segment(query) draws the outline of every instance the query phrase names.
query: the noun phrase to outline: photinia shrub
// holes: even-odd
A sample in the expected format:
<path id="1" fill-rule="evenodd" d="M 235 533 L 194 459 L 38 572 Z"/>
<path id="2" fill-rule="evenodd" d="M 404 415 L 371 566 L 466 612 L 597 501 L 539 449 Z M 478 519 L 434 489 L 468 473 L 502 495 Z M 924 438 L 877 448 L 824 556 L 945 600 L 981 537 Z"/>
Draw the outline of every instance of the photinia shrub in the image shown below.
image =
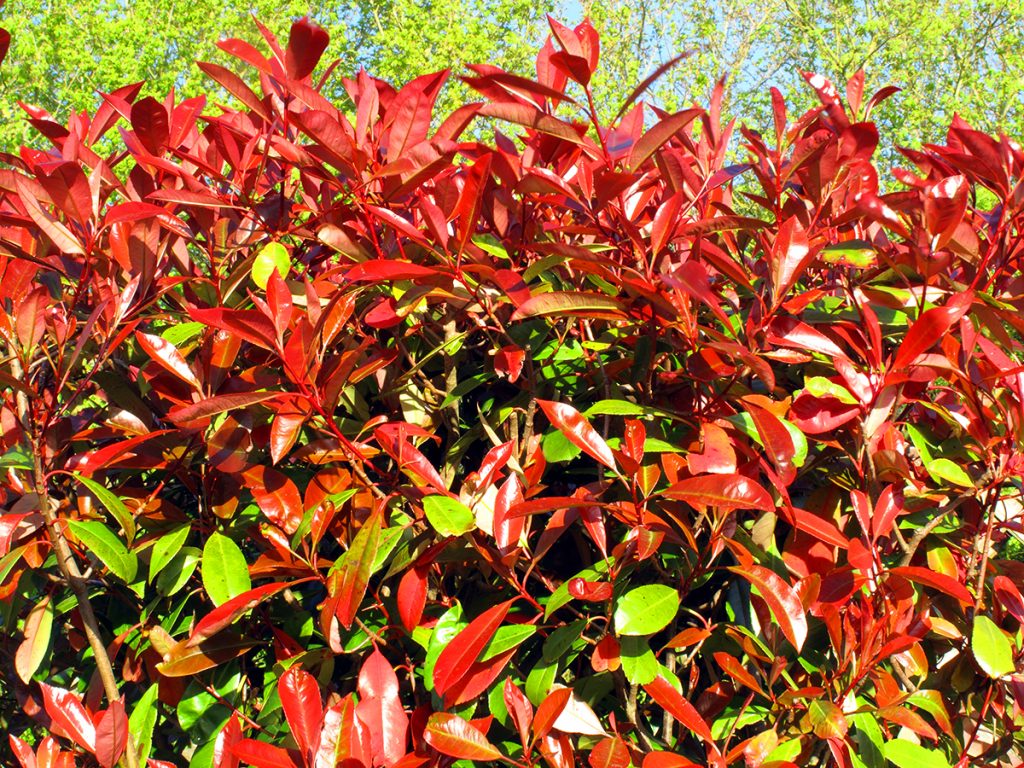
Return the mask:
<path id="1" fill-rule="evenodd" d="M 372 768 L 484 764 L 608 768 L 1017 765 L 1021 752 L 1023 569 L 1020 562 L 1024 420 L 1024 150 L 954 120 L 944 143 L 902 152 L 910 166 L 892 171 L 900 191 L 880 192 L 871 112 L 893 89 L 866 96 L 861 72 L 840 92 L 820 75 L 806 76 L 822 105 L 794 119 L 773 90 L 775 123 L 762 133 L 721 122 L 719 87 L 708 106 L 669 114 L 639 102 L 645 83 L 602 119 L 587 88 L 600 54 L 593 27 L 552 25 L 532 79 L 480 64 L 465 79 L 483 98 L 442 116 L 431 109 L 448 73 L 427 74 L 398 89 L 363 72 L 344 82 L 351 102 L 332 105 L 318 90 L 334 68 L 316 74 L 328 34 L 302 19 L 284 46 L 264 31 L 269 55 L 235 39 L 220 44 L 244 64 L 244 74 L 200 63 L 238 108 L 139 96 L 139 83 L 105 94 L 96 114 L 72 114 L 66 125 L 28 109 L 50 150 L 23 148 L 0 172 L 0 420 L 3 713 L 11 765 Z M 93 147 L 115 129 L 122 149 L 104 158 Z M 489 142 L 466 130 L 481 119 L 497 127 Z M 729 164 L 737 140 L 747 160 Z"/>

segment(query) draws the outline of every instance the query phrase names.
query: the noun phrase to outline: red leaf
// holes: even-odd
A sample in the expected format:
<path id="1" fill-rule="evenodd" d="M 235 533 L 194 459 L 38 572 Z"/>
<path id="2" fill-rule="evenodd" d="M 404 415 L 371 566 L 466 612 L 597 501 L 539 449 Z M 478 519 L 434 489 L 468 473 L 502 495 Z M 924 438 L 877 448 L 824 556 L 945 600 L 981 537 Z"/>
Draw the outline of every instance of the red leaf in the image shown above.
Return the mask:
<path id="1" fill-rule="evenodd" d="M 433 683 L 438 694 L 443 696 L 448 689 L 454 687 L 470 669 L 492 638 L 506 616 L 514 600 L 510 600 L 489 609 L 475 619 L 452 640 L 442 651 L 437 660 L 433 673 Z"/>
<path id="2" fill-rule="evenodd" d="M 189 365 L 176 347 L 161 337 L 140 332 L 136 332 L 135 337 L 141 348 L 160 366 L 197 390 L 201 390 L 201 384 Z"/>
<path id="3" fill-rule="evenodd" d="M 768 410 L 745 400 L 743 406 L 752 419 L 758 434 L 761 438 L 769 458 L 780 473 L 785 477 L 794 471 L 792 463 L 796 450 L 791 435 L 780 419 Z"/>
<path id="4" fill-rule="evenodd" d="M 496 761 L 502 758 L 501 753 L 489 743 L 485 735 L 467 721 L 457 715 L 446 713 L 435 713 L 429 718 L 424 734 L 425 742 L 442 754 L 459 759 L 478 761 Z"/>
<path id="5" fill-rule="evenodd" d="M 96 450 L 74 456 L 69 459 L 65 468 L 71 471 L 75 471 L 86 476 L 90 476 L 97 471 L 105 468 L 140 444 L 156 437 L 168 434 L 171 430 L 159 430 L 120 441 Z"/>
<path id="6" fill-rule="evenodd" d="M 109 707 L 103 714 L 96 727 L 96 757 L 102 768 L 113 768 L 127 747 L 128 735 L 128 720 L 123 701 L 118 700 L 111 703 Z"/>
<path id="7" fill-rule="evenodd" d="M 608 582 L 594 582 L 579 578 L 574 578 L 569 580 L 567 588 L 569 592 L 574 598 L 589 602 L 601 602 L 611 599 L 613 591 L 613 585 Z"/>
<path id="8" fill-rule="evenodd" d="M 494 504 L 493 531 L 497 545 L 503 551 L 508 550 L 518 545 L 525 525 L 525 521 L 522 515 L 512 515 L 511 511 L 523 501 L 523 491 L 518 475 L 511 474 L 498 489 Z"/>
<path id="9" fill-rule="evenodd" d="M 529 735 L 534 713 L 531 703 L 522 691 L 512 682 L 511 678 L 506 678 L 503 690 L 503 698 L 508 712 L 519 733 L 522 745 L 526 748 L 529 743 Z"/>
<path id="10" fill-rule="evenodd" d="M 514 345 L 508 345 L 497 351 L 494 360 L 494 366 L 495 372 L 512 383 L 518 379 L 522 371 L 524 364 L 526 355 L 525 351 Z"/>
<path id="11" fill-rule="evenodd" d="M 448 70 L 441 71 L 420 76 L 407 83 L 395 96 L 384 116 L 384 123 L 390 126 L 387 138 L 386 151 L 387 160 L 391 163 L 402 157 L 408 150 L 427 139 L 435 101 L 449 74 Z"/>
<path id="12" fill-rule="evenodd" d="M 271 426 L 270 447 L 272 463 L 277 465 L 284 458 L 294 445 L 307 419 L 306 411 L 279 411 L 274 418 Z"/>
<path id="13" fill-rule="evenodd" d="M 411 633 L 419 624 L 425 605 L 427 590 L 427 576 L 429 572 L 429 567 L 418 566 L 407 570 L 400 581 L 397 592 L 397 603 L 400 618 L 404 627 Z"/>
<path id="14" fill-rule="evenodd" d="M 85 250 L 81 241 L 63 224 L 42 208 L 25 179 L 21 174 L 14 175 L 15 187 L 28 215 L 40 229 L 53 243 L 59 250 L 66 254 L 85 255 Z"/>
<path id="15" fill-rule="evenodd" d="M 909 566 L 899 566 L 901 567 L 890 568 L 888 572 L 920 584 L 934 588 L 954 598 L 966 605 L 974 604 L 974 599 L 965 586 L 959 581 L 947 575 L 921 567 Z"/>
<path id="16" fill-rule="evenodd" d="M 507 667 L 510 660 L 518 650 L 514 648 L 493 658 L 480 662 L 475 662 L 463 676 L 460 681 L 447 690 L 444 696 L 445 706 L 458 707 L 474 699 L 484 693 L 497 678 Z"/>
<path id="17" fill-rule="evenodd" d="M 655 701 L 678 721 L 706 742 L 714 746 L 713 736 L 706 722 L 700 715 L 692 704 L 666 680 L 660 676 L 642 687 Z"/>
<path id="18" fill-rule="evenodd" d="M 395 460 L 401 470 L 412 477 L 414 481 L 428 484 L 442 494 L 448 494 L 447 487 L 435 468 L 425 456 L 407 440 L 400 430 L 391 430 L 377 427 L 374 431 L 374 436 L 381 448 Z"/>
<path id="19" fill-rule="evenodd" d="M 224 331 L 269 350 L 276 349 L 276 330 L 271 320 L 256 310 L 235 310 L 219 308 L 191 309 L 190 314 L 193 320 Z"/>
<path id="20" fill-rule="evenodd" d="M 293 665 L 280 678 L 278 690 L 287 723 L 296 743 L 306 759 L 307 765 L 311 762 L 319 742 L 321 722 L 323 718 L 320 689 L 314 677 L 297 665 Z"/>
<path id="21" fill-rule="evenodd" d="M 737 465 L 736 455 L 732 440 L 728 433 L 720 426 L 710 423 L 705 423 L 701 425 L 703 449 L 700 453 L 688 453 L 686 457 L 687 466 L 692 474 L 713 474 L 732 475 L 736 473 Z"/>
<path id="22" fill-rule="evenodd" d="M 323 718 L 323 725 L 313 768 L 334 768 L 345 765 L 347 759 L 353 756 L 352 742 L 355 723 L 355 705 L 352 693 L 325 710 Z"/>
<path id="23" fill-rule="evenodd" d="M 391 766 L 405 754 L 409 719 L 402 706 L 399 696 L 399 685 L 397 677 L 389 662 L 376 647 L 361 668 L 358 680 L 358 689 L 361 700 L 356 708 L 356 717 L 370 728 L 370 741 L 373 766 Z"/>
<path id="24" fill-rule="evenodd" d="M 832 431 L 857 418 L 861 412 L 860 406 L 843 402 L 837 398 L 832 397 L 820 398 L 804 392 L 793 401 L 789 415 L 792 422 L 803 432 L 810 435 L 820 434 Z"/>
<path id="25" fill-rule="evenodd" d="M 208 62 L 197 61 L 196 63 L 199 68 L 247 107 L 262 118 L 269 119 L 269 113 L 262 101 L 239 76 L 222 66 Z"/>
<path id="26" fill-rule="evenodd" d="M 232 750 L 233 746 L 243 739 L 240 719 L 237 714 L 233 714 L 218 734 L 215 743 L 213 762 L 213 768 L 238 768 L 239 760 Z"/>
<path id="27" fill-rule="evenodd" d="M 39 180 L 59 209 L 72 221 L 84 225 L 92 220 L 93 212 L 92 196 L 88 180 L 79 164 L 72 162 L 59 163 L 51 172 L 40 175 Z"/>
<path id="28" fill-rule="evenodd" d="M 769 512 L 775 510 L 775 504 L 769 494 L 756 482 L 745 476 L 737 474 L 723 474 L 688 478 L 675 483 L 662 493 L 671 498 L 685 501 L 695 507 L 715 506 L 724 509 L 758 509 Z"/>
<path id="29" fill-rule="evenodd" d="M 732 567 L 728 569 L 741 575 L 757 588 L 761 597 L 766 602 L 781 630 L 797 651 L 801 649 L 807 635 L 808 629 L 805 610 L 799 597 L 790 585 L 773 571 L 760 565 L 750 564 L 745 566 Z"/>
<path id="30" fill-rule="evenodd" d="M 970 187 L 965 176 L 957 175 L 948 177 L 927 186 L 924 193 L 924 218 L 926 227 L 929 233 L 935 240 L 935 248 L 942 248 L 951 240 L 967 209 Z"/>
<path id="31" fill-rule="evenodd" d="M 736 680 L 762 696 L 765 695 L 761 687 L 754 676 L 734 657 L 724 652 L 716 652 L 712 655 L 721 669 Z"/>
<path id="32" fill-rule="evenodd" d="M 243 408 L 286 395 L 286 393 L 275 391 L 259 391 L 257 392 L 245 392 L 221 395 L 208 398 L 184 407 L 174 409 L 168 413 L 168 419 L 179 425 L 189 425 L 193 422 L 197 422 L 226 411 Z"/>
<path id="33" fill-rule="evenodd" d="M 257 504 L 268 519 L 289 534 L 294 534 L 302 520 L 304 511 L 301 496 L 295 483 L 284 474 L 270 467 L 257 465 L 244 472 L 243 475 Z"/>
<path id="34" fill-rule="evenodd" d="M 344 555 L 341 565 L 330 574 L 329 590 L 332 597 L 336 598 L 335 616 L 347 630 L 351 626 L 360 607 L 370 578 L 372 567 L 379 545 L 384 515 L 378 507 L 370 516 L 355 535 L 348 550 Z"/>
<path id="35" fill-rule="evenodd" d="M 540 704 L 533 719 L 533 734 L 534 742 L 542 739 L 549 733 L 556 720 L 565 708 L 572 695 L 572 689 L 566 687 L 555 689 L 548 694 Z"/>
<path id="36" fill-rule="evenodd" d="M 569 404 L 537 399 L 537 402 L 551 423 L 572 443 L 598 461 L 613 470 L 617 468 L 613 452 L 602 437 L 590 424 L 583 415 Z"/>
<path id="37" fill-rule="evenodd" d="M 691 108 L 668 116 L 650 128 L 636 143 L 631 150 L 625 165 L 629 171 L 636 172 L 644 162 L 682 130 L 705 112 L 698 108 Z"/>
<path id="38" fill-rule="evenodd" d="M 491 117 L 519 124 L 525 127 L 563 139 L 576 144 L 587 146 L 590 142 L 586 139 L 582 129 L 544 113 L 534 107 L 523 104 L 517 104 L 509 102 L 490 102 L 481 106 L 478 112 L 481 116 Z"/>
<path id="39" fill-rule="evenodd" d="M 944 306 L 932 308 L 921 314 L 911 326 L 897 350 L 890 370 L 895 371 L 905 368 L 919 356 L 934 345 L 940 342 L 949 330 L 972 306 L 974 299 L 973 291 L 968 290 L 952 296 Z"/>
<path id="40" fill-rule="evenodd" d="M 994 594 L 999 604 L 1024 626 L 1024 598 L 1018 588 L 1007 576 L 997 575 L 994 580 L 993 585 Z"/>
<path id="41" fill-rule="evenodd" d="M 292 753 L 280 747 L 248 738 L 238 741 L 230 747 L 235 756 L 244 761 L 255 768 L 300 768 L 301 764 L 294 759 Z"/>
<path id="42" fill-rule="evenodd" d="M 285 54 L 285 66 L 289 77 L 298 80 L 302 80 L 312 73 L 329 43 L 329 36 L 326 31 L 311 21 L 306 16 L 292 24 Z"/>
<path id="43" fill-rule="evenodd" d="M 187 641 L 187 645 L 195 647 L 231 624 L 238 618 L 273 595 L 293 585 L 298 582 L 268 584 L 252 589 L 225 602 L 201 618 L 194 628 Z"/>
<path id="44" fill-rule="evenodd" d="M 378 259 L 358 263 L 345 272 L 345 278 L 352 282 L 365 282 L 380 283 L 385 281 L 408 280 L 414 280 L 434 277 L 443 274 L 440 270 L 405 261 L 385 259 Z"/>
<path id="45" fill-rule="evenodd" d="M 66 736 L 91 753 L 95 753 L 96 737 L 96 729 L 93 721 L 79 697 L 67 690 L 40 683 L 45 710 L 61 734 Z"/>
<path id="46" fill-rule="evenodd" d="M 777 304 L 799 278 L 812 257 L 807 235 L 794 215 L 781 224 L 771 249 L 771 254 L 773 265 L 772 281 L 773 301 Z"/>
<path id="47" fill-rule="evenodd" d="M 130 115 L 131 125 L 143 147 L 152 155 L 159 156 L 163 154 L 169 137 L 169 118 L 166 107 L 162 103 L 151 97 L 146 97 L 132 104 Z"/>
<path id="48" fill-rule="evenodd" d="M 591 752 L 588 759 L 591 768 L 628 768 L 631 762 L 629 749 L 619 737 L 610 737 L 604 739 L 595 746 Z"/>

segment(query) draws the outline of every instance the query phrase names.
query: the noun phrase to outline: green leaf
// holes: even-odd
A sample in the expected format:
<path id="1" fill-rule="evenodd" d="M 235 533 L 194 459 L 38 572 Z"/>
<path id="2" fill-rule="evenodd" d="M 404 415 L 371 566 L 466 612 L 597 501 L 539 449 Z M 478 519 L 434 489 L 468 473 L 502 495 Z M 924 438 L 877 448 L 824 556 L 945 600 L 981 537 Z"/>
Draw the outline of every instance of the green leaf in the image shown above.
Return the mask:
<path id="1" fill-rule="evenodd" d="M 201 551 L 194 547 L 184 547 L 161 572 L 157 578 L 155 586 L 161 594 L 168 597 L 176 593 L 185 586 L 195 571 L 200 561 Z"/>
<path id="2" fill-rule="evenodd" d="M 926 469 L 933 479 L 946 482 L 959 487 L 969 488 L 973 488 L 975 484 L 973 480 L 965 471 L 961 466 L 949 459 L 943 458 L 938 458 L 931 461 L 926 464 Z"/>
<path id="3" fill-rule="evenodd" d="M 0 458 L 0 468 L 4 469 L 11 468 L 32 471 L 34 466 L 32 456 L 22 445 L 14 445 L 5 453 Z"/>
<path id="4" fill-rule="evenodd" d="M 883 753 L 886 759 L 900 768 L 950 768 L 950 763 L 942 752 L 924 747 L 907 740 L 897 739 L 883 744 Z"/>
<path id="5" fill-rule="evenodd" d="M 447 496 L 435 495 L 423 499 L 424 511 L 429 522 L 436 531 L 443 536 L 458 536 L 475 529 L 475 514 L 465 505 L 456 499 Z"/>
<path id="6" fill-rule="evenodd" d="M 149 583 L 168 565 L 181 549 L 190 532 L 190 526 L 182 525 L 160 536 L 154 543 L 150 554 L 149 571 Z"/>
<path id="7" fill-rule="evenodd" d="M 821 251 L 820 258 L 826 263 L 850 266 L 863 269 L 872 266 L 876 260 L 876 253 L 871 243 L 863 240 L 851 240 L 843 242 L 827 244 Z"/>
<path id="8" fill-rule="evenodd" d="M 866 768 L 884 768 L 883 745 L 884 736 L 873 712 L 864 712 L 851 715 L 850 720 L 855 730 L 854 740 L 858 748 L 857 753 Z M 858 700 L 858 706 L 867 706 L 863 700 Z"/>
<path id="9" fill-rule="evenodd" d="M 207 593 L 213 603 L 218 606 L 230 599 L 251 589 L 251 582 L 245 557 L 241 550 L 233 540 L 215 531 L 207 541 L 202 553 L 201 574 L 203 583 Z"/>
<path id="10" fill-rule="evenodd" d="M 678 612 L 680 601 L 677 591 L 665 585 L 654 584 L 635 588 L 624 595 L 616 603 L 614 614 L 614 622 L 618 635 L 634 636 L 655 634 L 669 624 Z"/>
<path id="11" fill-rule="evenodd" d="M 844 403 L 856 405 L 860 402 L 845 387 L 826 378 L 821 376 L 811 376 L 804 379 L 804 391 L 815 397 L 822 398 L 834 398 Z"/>
<path id="12" fill-rule="evenodd" d="M 586 626 L 586 621 L 582 618 L 552 631 L 545 641 L 542 648 L 542 657 L 545 662 L 554 663 L 560 662 L 572 646 L 581 641 L 582 633 Z"/>
<path id="13" fill-rule="evenodd" d="M 652 410 L 631 402 L 623 400 L 608 399 L 598 401 L 584 411 L 584 415 L 588 417 L 599 415 L 640 416 L 655 412 Z"/>
<path id="14" fill-rule="evenodd" d="M 77 473 L 70 473 L 83 485 L 88 489 L 116 520 L 120 524 L 126 535 L 129 546 L 134 539 L 136 528 L 134 520 L 132 515 L 118 496 L 101 484 Z"/>
<path id="15" fill-rule="evenodd" d="M 158 711 L 156 704 L 157 695 L 159 691 L 159 685 L 154 682 L 146 691 L 132 709 L 129 719 L 129 731 L 132 736 L 136 749 L 140 765 L 145 765 L 151 750 L 153 733 L 157 721 Z"/>
<path id="16" fill-rule="evenodd" d="M 640 685 L 651 683 L 658 676 L 659 664 L 645 637 L 622 637 L 620 645 L 620 656 L 623 672 L 630 683 Z"/>
<path id="17" fill-rule="evenodd" d="M 975 617 L 971 640 L 971 646 L 976 660 L 984 672 L 994 680 L 1014 672 L 1015 668 L 1012 645 L 1003 631 L 987 616 L 979 614 Z"/>
<path id="18" fill-rule="evenodd" d="M 424 683 L 428 690 L 433 690 L 433 676 L 434 668 L 442 651 L 469 623 L 464 621 L 461 606 L 456 604 L 438 619 L 431 634 L 423 667 Z"/>
<path id="19" fill-rule="evenodd" d="M 278 242 L 271 242 L 264 247 L 254 259 L 251 273 L 254 283 L 262 289 L 266 289 L 271 273 L 276 269 L 283 280 L 289 274 L 291 263 L 291 257 L 286 248 Z"/>
<path id="20" fill-rule="evenodd" d="M 408 529 L 400 525 L 393 525 L 392 527 L 384 529 L 380 532 L 378 547 L 371 568 L 371 573 L 375 573 L 381 569 L 387 562 L 390 556 L 400 542 L 403 535 Z"/>
<path id="21" fill-rule="evenodd" d="M 571 442 L 561 431 L 555 430 L 544 435 L 542 439 L 542 450 L 545 460 L 550 463 L 559 463 L 571 461 L 581 454 L 582 450 Z"/>
<path id="22" fill-rule="evenodd" d="M 508 625 L 500 627 L 481 653 L 478 662 L 484 662 L 518 646 L 536 633 L 537 629 L 534 625 Z"/>
<path id="23" fill-rule="evenodd" d="M 130 584 L 135 578 L 138 568 L 138 560 L 136 554 L 129 551 L 117 535 L 101 522 L 89 521 L 69 520 L 68 525 L 73 533 L 112 573 L 125 582 Z"/>
<path id="24" fill-rule="evenodd" d="M 179 349 L 191 342 L 201 335 L 207 327 L 204 323 L 196 322 L 184 322 L 169 327 L 161 332 L 160 335 L 163 339 L 169 342 Z"/>
<path id="25" fill-rule="evenodd" d="M 540 660 L 531 670 L 527 677 L 524 690 L 527 697 L 534 706 L 539 706 L 548 695 L 557 677 L 559 664 L 555 662 L 548 663 Z"/>

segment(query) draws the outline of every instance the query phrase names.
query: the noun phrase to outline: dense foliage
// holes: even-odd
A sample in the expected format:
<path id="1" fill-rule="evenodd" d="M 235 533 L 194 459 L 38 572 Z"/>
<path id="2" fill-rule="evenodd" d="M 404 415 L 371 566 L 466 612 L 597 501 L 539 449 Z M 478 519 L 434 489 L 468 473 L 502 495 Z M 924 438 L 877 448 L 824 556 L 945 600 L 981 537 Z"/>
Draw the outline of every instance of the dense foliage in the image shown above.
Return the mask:
<path id="1" fill-rule="evenodd" d="M 203 99 L 143 98 L 129 85 L 63 125 L 40 113 L 32 122 L 52 147 L 22 150 L 0 174 L 0 411 L 3 724 L 21 766 L 418 766 L 501 762 L 521 766 L 963 766 L 1019 763 L 1024 568 L 1009 556 L 1021 529 L 1024 408 L 1022 240 L 1024 150 L 955 120 L 943 144 L 907 153 L 898 193 L 880 194 L 871 111 L 891 90 L 867 97 L 859 74 L 840 92 L 820 75 L 806 77 L 821 105 L 794 118 L 774 91 L 774 124 L 740 133 L 748 161 L 726 165 L 734 125 L 721 123 L 721 89 L 707 106 L 668 114 L 625 96 L 613 121 L 599 121 L 589 94 L 600 46 L 592 26 L 552 26 L 532 79 L 481 64 L 465 79 L 484 99 L 436 116 L 432 106 L 447 73 L 423 75 L 398 90 L 363 73 L 343 82 L 352 106 L 340 109 L 322 96 L 315 71 L 328 35 L 303 19 L 283 46 L 264 28 L 266 54 L 236 39 L 220 43 L 246 70 L 199 65 L 244 108 L 213 109 Z M 484 117 L 500 127 L 491 141 L 468 140 L 467 126 Z M 107 157 L 93 151 L 117 129 L 124 148 Z"/>

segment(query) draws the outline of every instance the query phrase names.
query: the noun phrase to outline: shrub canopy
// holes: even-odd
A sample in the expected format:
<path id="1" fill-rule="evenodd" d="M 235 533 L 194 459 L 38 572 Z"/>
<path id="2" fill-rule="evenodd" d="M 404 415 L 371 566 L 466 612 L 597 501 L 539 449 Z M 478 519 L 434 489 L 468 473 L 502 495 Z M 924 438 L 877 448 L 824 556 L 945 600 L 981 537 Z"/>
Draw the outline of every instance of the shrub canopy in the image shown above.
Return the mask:
<path id="1" fill-rule="evenodd" d="M 143 97 L 129 85 L 63 125 L 40 113 L 33 122 L 52 148 L 22 150 L 0 174 L 0 461 L 3 465 L 0 567 L 5 627 L 2 718 L 20 765 L 283 766 L 366 768 L 484 763 L 611 766 L 1008 765 L 1018 760 L 1023 569 L 1009 556 L 1021 528 L 1023 150 L 955 120 L 943 144 L 906 152 L 898 193 L 880 194 L 872 110 L 891 90 L 866 95 L 860 73 L 840 91 L 820 75 L 807 78 L 821 105 L 793 118 L 775 91 L 773 125 L 738 131 L 747 161 L 727 164 L 735 124 L 721 122 L 721 89 L 707 106 L 667 114 L 625 94 L 614 121 L 599 123 L 588 95 L 600 48 L 592 26 L 552 26 L 531 78 L 479 64 L 465 80 L 483 99 L 439 116 L 431 108 L 447 73 L 426 74 L 397 89 L 364 73 L 344 81 L 351 109 L 324 99 L 316 69 L 328 35 L 303 19 L 283 46 L 264 29 L 267 54 L 240 40 L 224 43 L 246 71 L 199 65 L 244 108 Z M 498 126 L 492 141 L 466 140 L 466 127 L 483 118 Z M 116 127 L 123 148 L 107 157 L 93 149 Z"/>

